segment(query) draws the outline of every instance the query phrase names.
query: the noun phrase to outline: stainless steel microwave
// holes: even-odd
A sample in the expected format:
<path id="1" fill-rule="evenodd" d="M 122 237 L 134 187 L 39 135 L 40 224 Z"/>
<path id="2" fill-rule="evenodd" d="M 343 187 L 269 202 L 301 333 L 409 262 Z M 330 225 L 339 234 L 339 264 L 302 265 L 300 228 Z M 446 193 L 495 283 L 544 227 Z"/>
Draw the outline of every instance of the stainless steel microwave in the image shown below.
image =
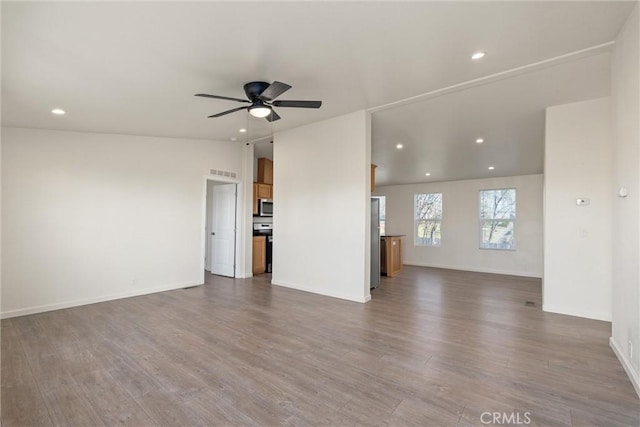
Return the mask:
<path id="1" fill-rule="evenodd" d="M 259 202 L 259 216 L 264 217 L 272 217 L 273 215 L 273 201 L 269 199 L 260 199 Z"/>

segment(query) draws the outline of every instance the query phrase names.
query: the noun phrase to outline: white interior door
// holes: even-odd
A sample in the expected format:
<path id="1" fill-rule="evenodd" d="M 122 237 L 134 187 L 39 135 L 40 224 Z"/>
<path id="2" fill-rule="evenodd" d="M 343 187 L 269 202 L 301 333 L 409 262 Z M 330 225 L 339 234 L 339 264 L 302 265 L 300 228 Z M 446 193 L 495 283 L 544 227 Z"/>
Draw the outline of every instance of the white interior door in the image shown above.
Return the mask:
<path id="1" fill-rule="evenodd" d="M 213 201 L 211 233 L 211 273 L 230 277 L 234 277 L 235 263 L 236 193 L 236 184 L 214 185 L 213 192 Z"/>

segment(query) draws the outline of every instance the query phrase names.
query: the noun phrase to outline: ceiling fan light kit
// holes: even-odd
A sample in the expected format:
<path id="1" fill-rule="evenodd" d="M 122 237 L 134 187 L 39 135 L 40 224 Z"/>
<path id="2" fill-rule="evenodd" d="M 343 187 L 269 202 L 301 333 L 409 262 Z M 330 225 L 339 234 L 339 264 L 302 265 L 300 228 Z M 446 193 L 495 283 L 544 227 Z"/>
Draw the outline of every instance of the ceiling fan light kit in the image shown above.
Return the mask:
<path id="1" fill-rule="evenodd" d="M 209 118 L 217 118 L 235 112 L 243 110 L 248 110 L 251 115 L 258 118 L 264 118 L 270 122 L 280 119 L 280 116 L 273 110 L 272 106 L 294 108 L 312 108 L 316 109 L 321 107 L 322 101 L 288 100 L 274 100 L 280 95 L 291 88 L 291 86 L 281 82 L 275 81 L 271 84 L 260 81 L 255 82 L 250 82 L 244 85 L 244 90 L 248 100 L 223 96 L 206 94 L 196 94 L 195 96 L 234 101 L 238 102 L 252 104 L 249 106 L 239 107 L 209 116 Z"/>
<path id="2" fill-rule="evenodd" d="M 264 118 L 268 116 L 272 113 L 272 108 L 268 106 L 267 106 L 261 101 L 257 101 L 255 104 L 249 107 L 249 113 L 253 116 L 259 118 Z"/>

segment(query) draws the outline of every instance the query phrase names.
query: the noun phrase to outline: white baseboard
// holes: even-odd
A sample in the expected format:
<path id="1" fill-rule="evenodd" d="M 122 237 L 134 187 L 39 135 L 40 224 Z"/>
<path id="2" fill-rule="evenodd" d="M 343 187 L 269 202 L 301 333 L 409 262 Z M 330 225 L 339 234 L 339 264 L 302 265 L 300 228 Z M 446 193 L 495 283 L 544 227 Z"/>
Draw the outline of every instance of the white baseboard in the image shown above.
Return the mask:
<path id="1" fill-rule="evenodd" d="M 585 318 L 604 321 L 610 322 L 612 321 L 612 317 L 611 313 L 593 312 L 572 308 L 552 306 L 543 303 L 542 310 L 546 312 L 572 316 Z"/>
<path id="2" fill-rule="evenodd" d="M 369 294 L 368 298 L 364 297 L 359 297 L 329 292 L 320 292 L 316 289 L 295 284 L 296 285 L 278 281 L 271 280 L 271 284 L 277 286 L 298 290 L 315 294 L 346 300 L 360 303 L 364 303 L 368 302 L 372 298 Z"/>
<path id="3" fill-rule="evenodd" d="M 486 273 L 495 274 L 518 276 L 523 277 L 542 278 L 541 273 L 528 272 L 493 269 L 488 268 L 474 267 L 452 265 L 448 265 L 428 263 L 420 262 L 408 261 L 404 261 L 403 264 L 405 265 L 427 267 L 447 269 L 465 271 Z"/>
<path id="4" fill-rule="evenodd" d="M 628 376 L 635 390 L 640 398 L 640 377 L 633 367 L 631 363 L 624 354 L 625 354 L 612 337 L 610 337 L 609 342 L 610 346 L 620 362 Z"/>
<path id="5" fill-rule="evenodd" d="M 45 312 L 85 305 L 125 298 L 155 293 L 185 288 L 185 287 L 201 285 L 201 281 L 186 282 L 186 283 L 163 286 L 155 288 L 150 288 L 103 296 L 82 299 L 58 303 L 26 308 L 7 311 L 0 313 L 0 318 L 3 319 Z"/>

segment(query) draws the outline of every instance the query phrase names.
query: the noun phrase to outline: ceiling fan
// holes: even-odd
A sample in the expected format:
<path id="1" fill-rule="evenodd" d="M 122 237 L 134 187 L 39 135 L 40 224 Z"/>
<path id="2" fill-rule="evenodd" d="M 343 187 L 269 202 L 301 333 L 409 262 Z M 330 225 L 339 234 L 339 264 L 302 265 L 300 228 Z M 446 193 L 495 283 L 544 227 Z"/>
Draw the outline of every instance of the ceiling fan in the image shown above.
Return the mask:
<path id="1" fill-rule="evenodd" d="M 281 82 L 275 81 L 271 84 L 265 82 L 257 81 L 255 82 L 250 82 L 244 85 L 244 90 L 248 100 L 223 96 L 204 94 L 196 94 L 195 96 L 234 101 L 251 104 L 251 105 L 236 108 L 212 115 L 207 117 L 211 118 L 220 117 L 228 114 L 247 109 L 252 116 L 260 118 L 264 118 L 270 122 L 277 120 L 281 118 L 271 107 L 315 108 L 320 108 L 322 101 L 286 100 L 274 100 L 279 96 L 291 88 L 291 86 Z"/>

